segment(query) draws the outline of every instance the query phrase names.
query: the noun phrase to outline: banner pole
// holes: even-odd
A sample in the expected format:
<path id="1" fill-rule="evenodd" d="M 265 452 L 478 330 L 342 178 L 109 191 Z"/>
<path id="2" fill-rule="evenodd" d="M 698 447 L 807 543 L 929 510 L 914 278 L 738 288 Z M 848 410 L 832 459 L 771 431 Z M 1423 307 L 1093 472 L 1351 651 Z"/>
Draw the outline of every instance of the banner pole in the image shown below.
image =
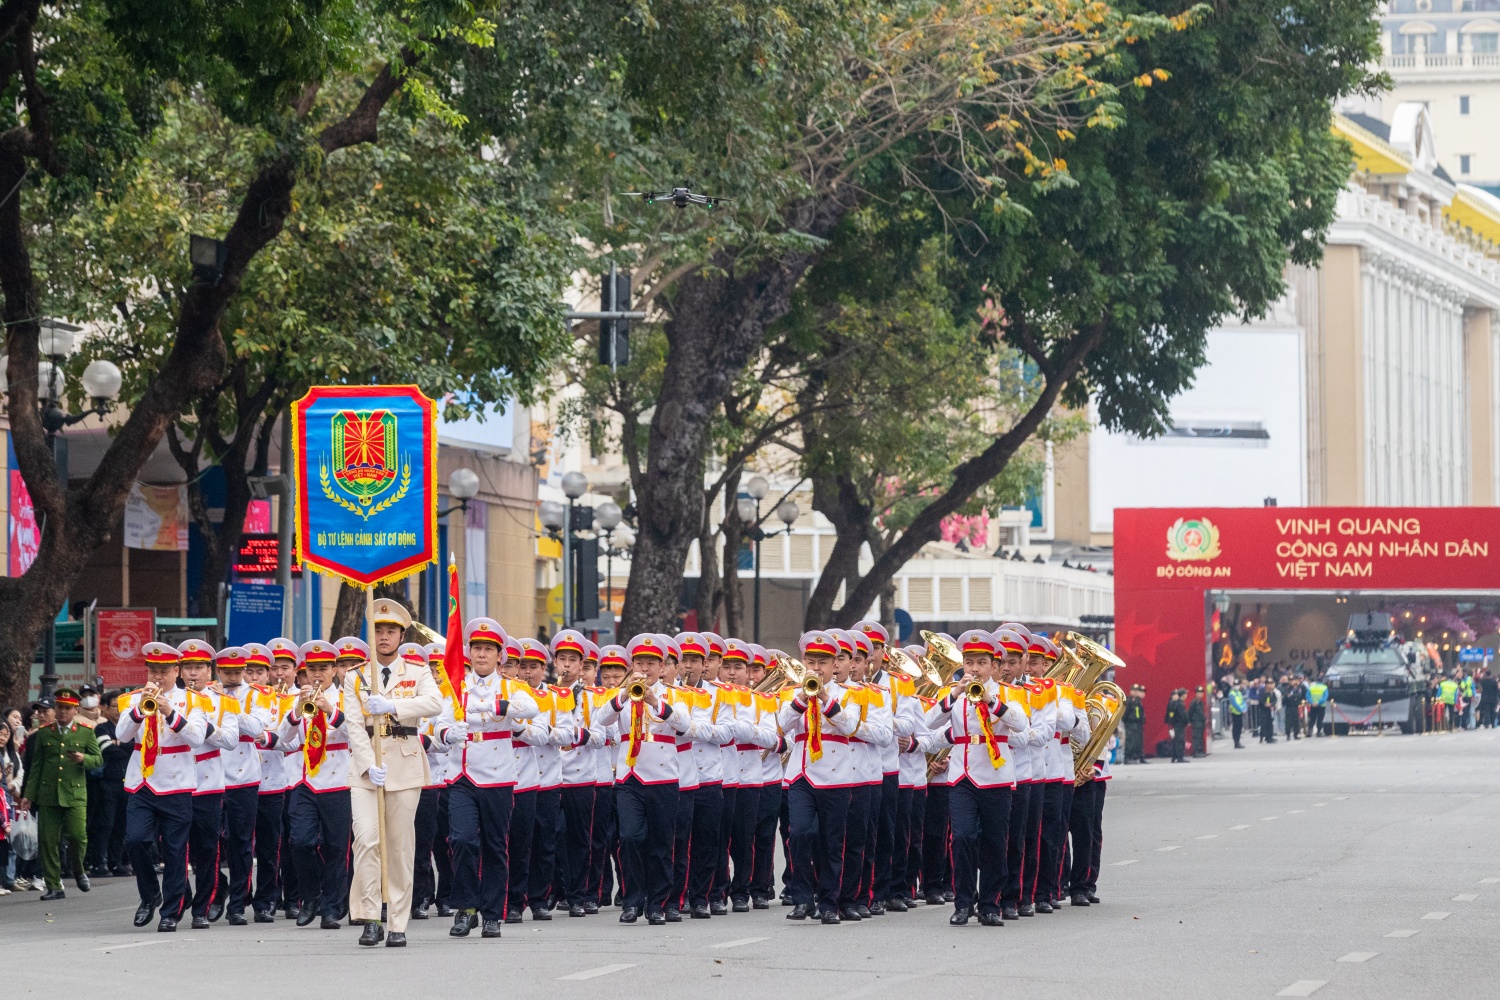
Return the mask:
<path id="1" fill-rule="evenodd" d="M 381 903 L 389 905 L 390 900 L 387 867 L 385 800 L 383 786 L 376 789 L 378 851 L 380 862 Z M 371 740 L 375 767 L 383 767 L 383 754 L 384 716 L 371 720 L 373 733 Z M 365 588 L 367 629 L 371 645 L 375 642 L 373 584 Z M 372 688 L 375 673 L 372 669 Z"/>

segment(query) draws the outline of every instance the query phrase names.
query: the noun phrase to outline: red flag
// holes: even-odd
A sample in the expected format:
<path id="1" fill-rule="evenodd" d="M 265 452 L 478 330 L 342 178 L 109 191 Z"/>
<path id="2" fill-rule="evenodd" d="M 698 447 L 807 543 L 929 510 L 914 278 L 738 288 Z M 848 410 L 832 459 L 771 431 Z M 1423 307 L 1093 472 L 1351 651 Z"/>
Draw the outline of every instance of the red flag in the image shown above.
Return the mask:
<path id="1" fill-rule="evenodd" d="M 460 607 L 460 584 L 455 560 L 450 558 L 449 573 L 449 587 L 448 618 L 444 651 L 443 666 L 454 707 L 455 720 L 464 720 L 462 696 L 465 667 L 463 624 Z"/>

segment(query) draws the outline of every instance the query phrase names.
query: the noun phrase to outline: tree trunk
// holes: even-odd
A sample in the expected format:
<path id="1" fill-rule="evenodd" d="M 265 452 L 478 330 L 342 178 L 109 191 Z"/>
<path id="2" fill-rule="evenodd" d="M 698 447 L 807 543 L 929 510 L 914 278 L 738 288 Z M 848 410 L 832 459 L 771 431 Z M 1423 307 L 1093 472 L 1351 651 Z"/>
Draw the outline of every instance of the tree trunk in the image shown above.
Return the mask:
<path id="1" fill-rule="evenodd" d="M 841 585 L 845 585 L 846 600 L 857 589 L 852 581 L 858 579 L 858 561 L 873 511 L 872 505 L 862 499 L 857 486 L 846 475 L 814 475 L 813 506 L 833 523 L 836 534 L 834 549 L 820 574 L 809 600 L 804 617 L 804 629 L 825 628 L 834 617 L 833 605 Z M 854 616 L 850 621 L 858 620 L 863 614 Z"/>
<path id="2" fill-rule="evenodd" d="M 344 580 L 340 586 L 336 608 L 327 638 L 331 641 L 348 636 L 358 636 L 366 611 L 365 587 L 353 585 Z"/>
<path id="3" fill-rule="evenodd" d="M 737 501 L 741 471 L 735 471 L 725 482 L 722 500 L 723 506 L 722 534 L 723 542 L 723 561 L 721 585 L 726 636 L 741 637 L 745 635 L 744 595 L 739 581 L 738 555 L 744 538 L 743 523 L 738 516 Z"/>
<path id="4" fill-rule="evenodd" d="M 649 433 L 646 466 L 635 485 L 640 524 L 621 621 L 623 634 L 673 630 L 679 619 L 682 570 L 691 541 L 697 536 L 703 517 L 703 474 L 710 422 L 736 379 L 763 345 L 768 328 L 788 312 L 796 286 L 821 251 L 811 249 L 741 264 L 729 250 L 713 259 L 714 274 L 695 273 L 680 280 L 672 299 L 672 319 L 664 326 L 669 346 L 665 371 Z M 853 192 L 797 206 L 791 214 L 795 229 L 825 238 L 853 203 Z"/>

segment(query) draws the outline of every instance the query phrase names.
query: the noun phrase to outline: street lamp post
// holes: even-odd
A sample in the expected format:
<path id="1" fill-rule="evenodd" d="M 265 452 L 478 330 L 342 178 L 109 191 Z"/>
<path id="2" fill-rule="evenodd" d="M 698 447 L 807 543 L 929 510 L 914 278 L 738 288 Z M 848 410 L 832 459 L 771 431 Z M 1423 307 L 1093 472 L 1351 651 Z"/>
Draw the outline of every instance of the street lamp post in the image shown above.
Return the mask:
<path id="1" fill-rule="evenodd" d="M 563 577 L 562 581 L 563 593 L 563 629 L 572 628 L 574 607 L 572 588 L 573 573 L 571 565 L 573 557 L 572 537 L 575 502 L 587 492 L 589 484 L 584 473 L 574 471 L 563 474 L 561 481 L 561 488 L 568 500 L 567 515 L 563 528 Z"/>
<path id="2" fill-rule="evenodd" d="M 122 377 L 119 367 L 107 360 L 97 358 L 85 367 L 80 380 L 92 406 L 75 414 L 64 413 L 61 404 L 65 382 L 63 364 L 72 352 L 81 327 L 55 320 L 43 320 L 40 324 L 38 343 L 40 353 L 49 359 L 38 363 L 38 405 L 48 447 L 52 454 L 61 486 L 66 495 L 69 479 L 67 450 L 59 445 L 60 432 L 92 415 L 103 417 L 112 409 L 121 389 Z M 56 613 L 49 615 L 40 687 L 40 697 L 49 697 L 57 685 L 56 662 Z M 0 372 L 0 396 L 8 390 L 8 372 Z"/>
<path id="3" fill-rule="evenodd" d="M 611 501 L 605 501 L 596 508 L 594 516 L 596 530 L 605 538 L 606 570 L 606 610 L 612 623 L 613 619 L 612 600 L 612 560 L 617 551 L 623 554 L 634 543 L 634 537 L 628 527 L 618 530 L 624 513 L 617 504 Z"/>
<path id="4" fill-rule="evenodd" d="M 776 516 L 784 523 L 784 529 L 767 533 L 762 529 L 759 509 L 760 503 L 769 492 L 769 482 L 763 477 L 758 475 L 751 478 L 746 485 L 747 496 L 739 498 L 736 503 L 736 509 L 741 521 L 750 525 L 746 532 L 754 542 L 753 638 L 758 644 L 761 639 L 761 543 L 767 538 L 789 533 L 800 512 L 796 503 L 789 499 L 784 500 L 775 508 Z"/>

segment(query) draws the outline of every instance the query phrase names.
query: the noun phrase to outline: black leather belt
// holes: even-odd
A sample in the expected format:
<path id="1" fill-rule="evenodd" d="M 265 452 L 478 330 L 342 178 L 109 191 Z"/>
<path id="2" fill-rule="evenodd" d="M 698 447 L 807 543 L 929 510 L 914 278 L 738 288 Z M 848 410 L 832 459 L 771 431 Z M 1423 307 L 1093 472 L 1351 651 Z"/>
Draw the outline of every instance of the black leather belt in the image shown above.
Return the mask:
<path id="1" fill-rule="evenodd" d="M 403 738 L 414 737 L 418 735 L 418 728 L 413 726 L 392 725 L 388 727 L 386 735 L 396 738 Z M 365 726 L 365 731 L 369 737 L 374 738 L 374 728 L 371 726 Z"/>

